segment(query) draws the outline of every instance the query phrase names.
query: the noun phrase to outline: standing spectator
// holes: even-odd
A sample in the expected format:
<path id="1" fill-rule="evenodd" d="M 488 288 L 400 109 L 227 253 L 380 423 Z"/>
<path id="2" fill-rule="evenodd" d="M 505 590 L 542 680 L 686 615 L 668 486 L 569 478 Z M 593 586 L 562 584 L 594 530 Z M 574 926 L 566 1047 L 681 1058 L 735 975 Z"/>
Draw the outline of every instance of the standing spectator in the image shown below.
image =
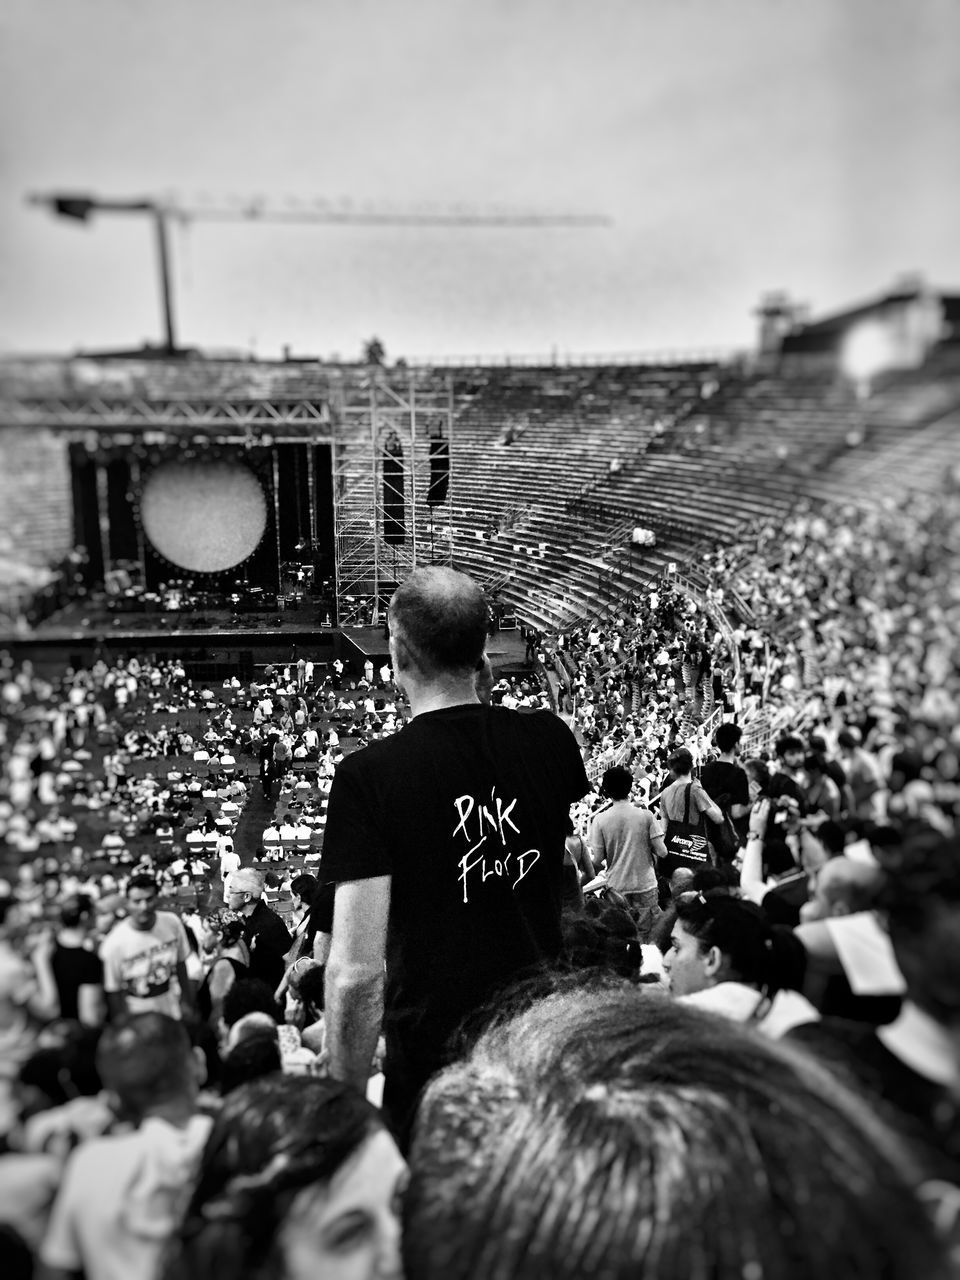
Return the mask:
<path id="1" fill-rule="evenodd" d="M 606 867 L 606 885 L 623 895 L 635 917 L 640 941 L 646 943 L 659 915 L 656 864 L 666 853 L 662 831 L 654 815 L 648 810 L 638 808 L 629 800 L 634 778 L 629 770 L 615 765 L 604 772 L 601 791 L 609 802 L 594 817 L 591 827 L 590 842 L 597 860 Z"/>
<path id="2" fill-rule="evenodd" d="M 513 712 L 480 703 L 475 682 L 483 663 L 488 616 L 483 594 L 471 579 L 448 568 L 432 567 L 415 571 L 395 593 L 389 609 L 391 659 L 396 683 L 409 697 L 413 718 L 401 734 L 376 742 L 341 761 L 331 789 L 323 857 L 323 878 L 337 884 L 332 943 L 327 968 L 327 1030 L 331 1074 L 363 1089 L 366 1084 L 386 1006 L 385 1112 L 402 1143 L 421 1087 L 447 1058 L 449 1038 L 464 1018 L 520 974 L 559 955 L 564 835 L 569 806 L 589 789 L 576 740 L 560 719 L 547 711 Z"/>
<path id="3" fill-rule="evenodd" d="M 240 857 L 235 851 L 233 839 L 229 834 L 224 834 L 219 838 L 217 848 L 220 861 L 220 875 L 222 884 L 225 888 L 229 875 L 240 869 L 241 863 Z"/>
<path id="4" fill-rule="evenodd" d="M 90 899 L 84 895 L 77 894 L 64 899 L 60 912 L 60 925 L 51 961 L 51 966 L 59 997 L 59 1016 L 64 1019 L 78 1020 L 87 1026 L 98 1026 L 103 1022 L 105 1013 L 103 963 L 92 944 L 93 909 Z"/>
<path id="5" fill-rule="evenodd" d="M 731 819 L 741 840 L 745 839 L 751 806 L 748 776 L 738 762 L 742 732 L 740 726 L 724 723 L 717 728 L 713 741 L 720 758 L 703 766 L 700 779 L 705 791 Z"/>
<path id="6" fill-rule="evenodd" d="M 842 766 L 846 774 L 852 798 L 851 815 L 857 817 L 881 822 L 884 815 L 884 798 L 885 786 L 883 776 L 876 759 L 860 745 L 859 731 L 852 729 L 843 729 L 837 739 Z"/>
<path id="7" fill-rule="evenodd" d="M 184 926 L 174 913 L 157 910 L 157 883 L 150 874 L 139 873 L 130 877 L 126 891 L 127 917 L 115 925 L 102 943 L 101 954 L 104 967 L 104 986 L 111 1018 L 115 1020 L 128 1013 L 158 1012 L 177 1019 L 192 1008 L 193 994 L 186 968 L 189 946 Z"/>
<path id="8" fill-rule="evenodd" d="M 225 887 L 225 902 L 228 909 L 244 917 L 243 940 L 250 953 L 250 978 L 261 980 L 269 986 L 271 991 L 277 988 L 285 972 L 285 956 L 291 945 L 290 935 L 281 918 L 262 899 L 264 880 L 263 874 L 253 868 L 242 868 L 231 874 Z"/>

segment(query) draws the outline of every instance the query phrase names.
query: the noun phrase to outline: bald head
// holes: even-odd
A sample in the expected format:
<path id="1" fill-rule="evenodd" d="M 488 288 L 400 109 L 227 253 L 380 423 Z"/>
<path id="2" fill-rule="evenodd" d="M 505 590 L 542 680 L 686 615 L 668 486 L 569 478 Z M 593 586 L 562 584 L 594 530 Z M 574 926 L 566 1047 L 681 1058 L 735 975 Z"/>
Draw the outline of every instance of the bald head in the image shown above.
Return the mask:
<path id="1" fill-rule="evenodd" d="M 487 633 L 488 609 L 482 591 L 470 577 L 446 567 L 431 566 L 414 571 L 402 584 L 392 598 L 389 609 L 389 622 L 396 666 L 400 670 L 414 668 L 425 678 L 472 675 L 482 662 Z"/>
<path id="2" fill-rule="evenodd" d="M 817 881 L 818 894 L 829 910 L 829 915 L 845 915 L 870 910 L 873 906 L 886 877 L 880 867 L 867 865 L 844 856 L 831 858 L 820 870 Z"/>

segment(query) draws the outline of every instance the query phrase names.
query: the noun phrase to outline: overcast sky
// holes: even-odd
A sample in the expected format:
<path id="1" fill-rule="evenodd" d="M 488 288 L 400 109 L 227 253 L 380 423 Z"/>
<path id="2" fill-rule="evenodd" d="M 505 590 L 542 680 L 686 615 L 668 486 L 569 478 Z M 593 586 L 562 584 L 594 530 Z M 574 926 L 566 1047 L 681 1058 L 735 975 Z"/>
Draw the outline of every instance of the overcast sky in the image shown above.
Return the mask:
<path id="1" fill-rule="evenodd" d="M 511 206 L 608 214 L 614 226 L 601 230 L 456 230 L 193 223 L 173 235 L 180 340 L 202 346 L 354 356 L 372 333 L 381 336 L 389 355 L 618 352 L 751 344 L 755 332 L 752 310 L 763 291 L 781 288 L 810 303 L 816 315 L 879 293 L 903 272 L 920 271 L 937 286 L 960 289 L 960 2 L 956 0 L 59 0 L 0 0 L 0 349 L 50 352 L 157 341 L 162 335 L 151 233 L 143 218 L 103 215 L 84 227 L 24 205 L 28 191 L 77 190 L 104 196 L 174 195 L 184 202 L 260 196 L 280 209 L 289 198 L 349 198 L 358 204 Z"/>

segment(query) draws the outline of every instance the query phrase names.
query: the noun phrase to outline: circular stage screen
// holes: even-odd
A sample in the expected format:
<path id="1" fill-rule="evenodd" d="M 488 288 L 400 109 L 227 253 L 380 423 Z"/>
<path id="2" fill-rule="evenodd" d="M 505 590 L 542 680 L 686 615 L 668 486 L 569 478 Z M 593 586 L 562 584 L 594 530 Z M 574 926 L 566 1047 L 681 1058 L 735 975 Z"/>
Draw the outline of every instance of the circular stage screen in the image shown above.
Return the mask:
<path id="1" fill-rule="evenodd" d="M 156 551 L 173 564 L 191 572 L 214 573 L 231 568 L 246 559 L 258 546 L 267 525 L 267 506 L 263 490 L 252 472 L 241 463 L 225 460 L 183 460 L 160 464 L 147 478 L 141 502 L 141 517 L 144 533 Z"/>

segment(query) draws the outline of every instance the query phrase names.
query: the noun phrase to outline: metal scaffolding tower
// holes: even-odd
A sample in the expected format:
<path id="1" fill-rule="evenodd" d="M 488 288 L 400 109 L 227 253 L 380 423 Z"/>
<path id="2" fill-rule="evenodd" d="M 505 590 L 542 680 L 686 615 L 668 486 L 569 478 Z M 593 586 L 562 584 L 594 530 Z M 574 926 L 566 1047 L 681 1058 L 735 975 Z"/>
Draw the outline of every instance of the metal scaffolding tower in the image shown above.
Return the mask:
<path id="1" fill-rule="evenodd" d="M 375 368 L 360 378 L 341 379 L 333 394 L 333 490 L 336 586 L 339 626 L 378 624 L 384 619 L 387 605 L 396 586 L 413 568 L 431 563 L 451 563 L 453 557 L 452 482 L 449 469 L 441 500 L 437 500 L 438 441 L 446 443 L 447 468 L 454 453 L 454 401 L 452 376 Z M 388 457 L 400 465 L 399 480 L 385 479 L 383 466 Z M 398 531 L 397 509 L 402 510 L 402 532 Z"/>

